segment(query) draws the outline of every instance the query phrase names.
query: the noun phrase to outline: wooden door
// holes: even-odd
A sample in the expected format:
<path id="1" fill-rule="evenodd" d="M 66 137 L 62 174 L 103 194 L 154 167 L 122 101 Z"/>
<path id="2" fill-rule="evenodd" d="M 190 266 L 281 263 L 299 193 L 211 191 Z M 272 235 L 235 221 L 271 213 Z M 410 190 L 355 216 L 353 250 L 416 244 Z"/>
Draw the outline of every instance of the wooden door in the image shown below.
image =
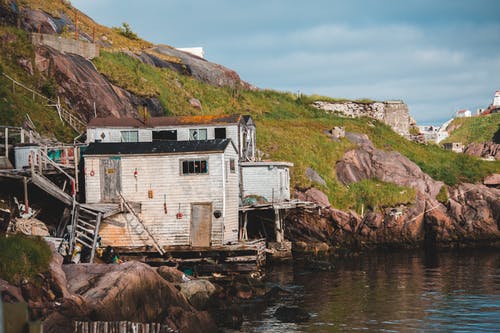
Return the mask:
<path id="1" fill-rule="evenodd" d="M 211 203 L 197 203 L 191 205 L 191 246 L 209 247 L 211 242 L 212 213 L 212 207 Z"/>
<path id="2" fill-rule="evenodd" d="M 100 159 L 100 170 L 101 202 L 119 202 L 119 193 L 121 190 L 121 161 L 119 157 L 114 158 L 104 159 Z"/>

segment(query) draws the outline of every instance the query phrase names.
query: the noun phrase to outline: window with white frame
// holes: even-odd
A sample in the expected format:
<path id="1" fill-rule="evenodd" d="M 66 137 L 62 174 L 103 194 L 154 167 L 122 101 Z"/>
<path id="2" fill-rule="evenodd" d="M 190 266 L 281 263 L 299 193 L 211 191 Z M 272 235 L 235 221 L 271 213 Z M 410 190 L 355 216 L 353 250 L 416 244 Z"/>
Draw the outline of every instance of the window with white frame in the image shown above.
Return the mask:
<path id="1" fill-rule="evenodd" d="M 208 174 L 208 161 L 204 159 L 199 159 L 201 160 L 185 160 L 181 161 L 181 166 L 182 170 L 181 174 L 183 175 L 200 174 Z"/>
<path id="2" fill-rule="evenodd" d="M 189 140 L 207 140 L 207 129 L 190 129 L 189 132 Z"/>
<path id="3" fill-rule="evenodd" d="M 138 142 L 138 131 L 136 130 L 134 131 L 121 131 L 121 142 Z"/>

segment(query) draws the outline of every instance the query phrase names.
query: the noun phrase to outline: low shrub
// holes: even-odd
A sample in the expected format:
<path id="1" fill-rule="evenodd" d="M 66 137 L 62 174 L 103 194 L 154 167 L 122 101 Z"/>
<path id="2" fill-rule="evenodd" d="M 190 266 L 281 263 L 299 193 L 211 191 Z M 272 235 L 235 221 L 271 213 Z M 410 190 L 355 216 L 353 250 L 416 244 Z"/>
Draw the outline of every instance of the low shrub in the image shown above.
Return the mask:
<path id="1" fill-rule="evenodd" d="M 31 279 L 38 274 L 48 270 L 52 254 L 48 244 L 41 237 L 31 237 L 19 235 L 0 235 L 0 278 L 5 280 L 11 283 L 18 284 L 24 279 Z"/>

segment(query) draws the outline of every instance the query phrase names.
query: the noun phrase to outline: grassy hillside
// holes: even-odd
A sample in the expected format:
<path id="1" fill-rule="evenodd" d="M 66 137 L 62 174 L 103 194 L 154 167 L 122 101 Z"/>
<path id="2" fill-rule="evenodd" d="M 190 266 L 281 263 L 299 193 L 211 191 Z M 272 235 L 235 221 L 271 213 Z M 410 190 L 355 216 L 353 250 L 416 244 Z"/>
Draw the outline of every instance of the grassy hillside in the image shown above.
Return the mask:
<path id="1" fill-rule="evenodd" d="M 59 17 L 63 14 L 67 15 L 74 22 L 76 16 L 78 21 L 78 30 L 92 37 L 95 32 L 95 38 L 107 43 L 111 49 L 121 49 L 140 50 L 148 48 L 152 46 L 152 44 L 140 38 L 129 38 L 120 33 L 119 29 L 110 28 L 99 24 L 94 21 L 89 17 L 72 6 L 69 1 L 61 0 L 21 0 L 21 5 L 29 8 L 42 10 L 54 17 Z M 74 32 L 66 30 L 62 34 L 67 37 L 74 37 Z"/>
<path id="2" fill-rule="evenodd" d="M 305 169 L 312 166 L 325 180 L 328 187 L 321 189 L 326 192 L 334 205 L 341 208 L 356 208 L 363 191 L 358 188 L 347 189 L 336 180 L 334 165 L 352 145 L 348 140 L 332 141 L 323 133 L 335 126 L 345 126 L 347 131 L 367 133 L 377 147 L 388 150 L 397 150 L 412 160 L 433 177 L 452 185 L 460 181 L 476 182 L 486 175 L 500 170 L 499 162 L 487 163 L 468 156 L 447 152 L 436 146 L 427 146 L 409 142 L 391 130 L 388 126 L 370 119 L 352 119 L 330 115 L 309 106 L 314 97 L 306 96 L 299 98 L 292 94 L 266 90 L 249 91 L 215 87 L 201 83 L 190 77 L 180 75 L 170 69 L 160 69 L 145 64 L 122 53 L 102 52 L 101 57 L 94 60 L 96 67 L 116 84 L 143 96 L 157 96 L 168 114 L 177 115 L 191 114 L 201 112 L 189 105 L 189 99 L 193 97 L 202 101 L 202 114 L 239 113 L 249 113 L 256 119 L 258 148 L 265 153 L 265 158 L 290 161 L 294 162 L 293 184 L 301 189 L 312 185 L 305 175 Z M 360 185 L 364 190 L 373 192 L 374 184 L 378 188 L 384 187 L 387 191 L 380 191 L 381 205 L 397 202 L 391 194 L 402 191 L 374 181 Z M 408 202 L 408 192 L 400 198 L 400 202 Z"/>
<path id="3" fill-rule="evenodd" d="M 336 181 L 335 164 L 353 144 L 346 140 L 334 141 L 323 133 L 335 126 L 344 126 L 346 131 L 366 133 L 378 148 L 398 151 L 416 163 L 432 177 L 452 185 L 458 182 L 478 182 L 485 176 L 494 172 L 500 172 L 500 162 L 485 162 L 468 156 L 445 151 L 434 145 L 427 146 L 409 142 L 394 132 L 386 125 L 368 118 L 354 119 L 326 113 L 309 106 L 318 96 L 297 96 L 290 93 L 267 90 L 247 90 L 216 87 L 202 83 L 190 77 L 181 75 L 166 68 L 162 69 L 147 65 L 116 50 L 118 45 L 132 49 L 142 49 L 148 46 L 147 42 L 123 37 L 113 29 L 99 26 L 98 32 L 105 35 L 107 40 L 113 40 L 113 48 L 101 51 L 101 56 L 93 60 L 98 70 L 114 83 L 140 96 L 157 97 L 168 115 L 244 113 L 253 115 L 257 125 L 257 144 L 266 159 L 292 161 L 295 166 L 292 172 L 292 184 L 298 188 L 306 188 L 313 185 L 304 173 L 308 166 L 316 170 L 326 182 L 327 186 L 322 188 L 334 206 L 345 209 L 349 208 L 359 210 L 362 203 L 373 208 L 411 202 L 415 194 L 411 189 L 403 188 L 373 180 L 365 181 L 348 188 Z M 30 95 L 13 92 L 9 81 L 0 76 L 0 124 L 20 125 L 27 112 L 42 132 L 53 133 L 60 139 L 70 140 L 73 134 L 68 128 L 61 125 L 55 112 L 47 108 L 40 101 L 32 100 Z M 32 76 L 19 66 L 18 59 L 33 59 L 33 49 L 25 33 L 13 28 L 0 27 L 0 37 L 9 34 L 15 36 L 14 41 L 8 43 L 0 49 L 0 69 L 41 91 L 50 92 L 55 83 L 35 72 Z M 63 11 L 71 14 L 72 7 L 60 1 L 25 0 L 36 8 L 42 8 L 51 14 Z M 82 15 L 80 21 L 87 29 L 96 24 L 90 19 Z M 190 106 L 189 98 L 199 99 L 202 105 L 201 111 Z M 327 98 L 332 101 L 344 100 Z"/>
<path id="4" fill-rule="evenodd" d="M 34 58 L 34 53 L 33 48 L 27 33 L 16 28 L 0 26 L 0 40 L 3 41 L 0 50 L 0 125 L 20 126 L 25 120 L 28 114 L 36 126 L 36 130 L 41 133 L 50 136 L 54 136 L 60 140 L 71 141 L 76 134 L 68 127 L 63 125 L 59 119 L 55 108 L 46 106 L 47 102 L 35 96 L 31 93 L 18 87 L 14 87 L 11 81 L 1 74 L 5 73 L 11 77 L 48 97 L 55 89 L 56 83 L 52 80 L 39 74 L 35 68 L 32 76 L 24 69 L 19 65 L 20 61 L 25 60 L 33 62 Z"/>
<path id="5" fill-rule="evenodd" d="M 450 135 L 443 143 L 448 142 L 460 142 L 464 144 L 467 144 L 475 142 L 481 143 L 483 142 L 492 141 L 494 136 L 500 129 L 500 113 L 483 116 L 466 118 L 455 118 L 448 128 L 453 129 Z"/>

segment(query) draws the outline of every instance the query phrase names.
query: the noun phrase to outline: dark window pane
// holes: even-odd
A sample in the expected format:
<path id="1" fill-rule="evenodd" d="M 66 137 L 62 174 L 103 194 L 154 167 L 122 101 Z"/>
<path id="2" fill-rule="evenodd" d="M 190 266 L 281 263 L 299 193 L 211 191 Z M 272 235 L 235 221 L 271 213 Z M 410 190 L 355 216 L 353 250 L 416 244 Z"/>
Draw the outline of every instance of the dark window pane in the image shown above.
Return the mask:
<path id="1" fill-rule="evenodd" d="M 176 141 L 177 139 L 177 130 L 166 130 L 162 131 L 153 131 L 153 141 Z"/>
<path id="2" fill-rule="evenodd" d="M 201 162 L 201 168 L 200 172 L 202 173 L 206 173 L 208 172 L 207 161 L 203 160 Z"/>
<path id="3" fill-rule="evenodd" d="M 226 128 L 215 128 L 215 138 L 218 139 L 225 139 L 226 137 Z"/>

